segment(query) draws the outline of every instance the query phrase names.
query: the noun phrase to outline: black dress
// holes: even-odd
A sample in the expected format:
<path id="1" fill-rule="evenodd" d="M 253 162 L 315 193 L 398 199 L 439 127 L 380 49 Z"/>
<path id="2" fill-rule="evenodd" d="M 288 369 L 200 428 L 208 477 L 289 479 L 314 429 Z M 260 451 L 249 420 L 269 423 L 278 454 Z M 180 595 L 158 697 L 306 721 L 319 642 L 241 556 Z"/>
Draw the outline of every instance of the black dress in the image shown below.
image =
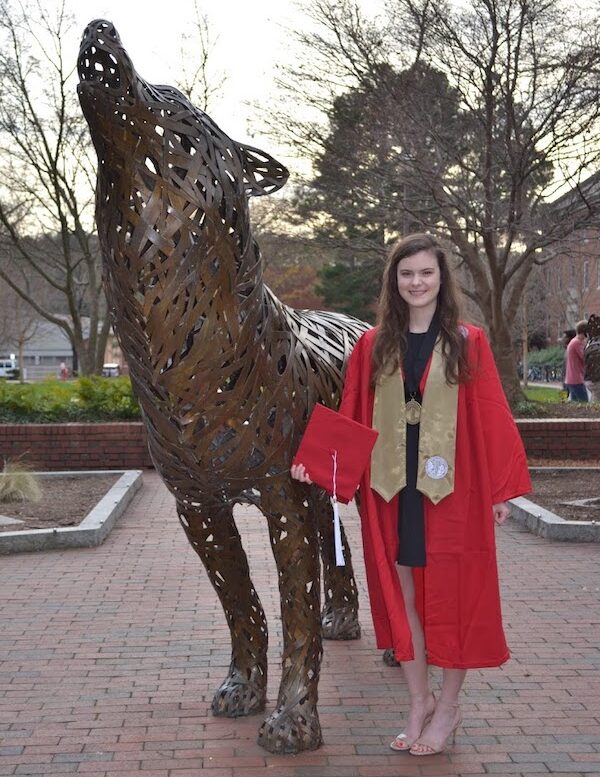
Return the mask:
<path id="1" fill-rule="evenodd" d="M 426 567 L 425 529 L 423 495 L 416 487 L 418 464 L 418 453 L 420 424 L 406 424 L 406 473 L 407 483 L 399 495 L 398 533 L 399 537 L 399 548 L 397 564 L 413 567 Z M 407 401 L 412 397 L 421 403 L 421 396 L 419 392 L 410 390 L 408 376 L 412 375 L 416 380 L 418 385 L 430 353 L 424 353 L 428 333 L 414 333 L 408 332 L 407 352 L 404 360 L 405 388 L 405 400 Z"/>

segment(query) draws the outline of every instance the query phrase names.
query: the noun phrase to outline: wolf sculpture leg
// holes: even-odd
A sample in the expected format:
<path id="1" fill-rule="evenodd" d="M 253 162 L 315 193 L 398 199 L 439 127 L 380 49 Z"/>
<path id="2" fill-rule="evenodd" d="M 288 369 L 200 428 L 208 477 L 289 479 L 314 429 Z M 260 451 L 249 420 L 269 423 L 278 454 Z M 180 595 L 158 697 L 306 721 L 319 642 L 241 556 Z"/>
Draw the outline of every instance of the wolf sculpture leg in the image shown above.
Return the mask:
<path id="1" fill-rule="evenodd" d="M 321 730 L 317 711 L 318 683 L 322 653 L 320 614 L 320 577 L 316 523 L 314 512 L 304 504 L 304 490 L 296 484 L 285 482 L 262 492 L 262 508 L 268 520 L 270 537 L 277 568 L 280 593 L 283 639 L 282 674 L 276 708 L 267 718 L 260 729 L 258 742 L 270 752 L 281 753 L 294 753 L 318 748 L 322 742 Z"/>
<path id="2" fill-rule="evenodd" d="M 321 616 L 324 639 L 345 640 L 360 639 L 361 632 L 358 616 L 358 593 L 351 562 L 351 552 L 342 526 L 342 542 L 345 561 L 345 566 L 336 566 L 333 519 L 333 511 L 328 497 L 322 491 L 315 489 L 316 493 L 311 496 L 311 505 L 317 516 L 317 521 L 324 581 L 324 603 Z"/>
<path id="3" fill-rule="evenodd" d="M 212 710 L 215 715 L 236 717 L 262 711 L 265 705 L 267 673 L 267 651 L 268 637 L 266 620 L 260 601 L 250 578 L 247 560 L 230 506 L 223 504 L 216 504 L 191 508 L 178 502 L 178 513 L 189 540 L 205 567 L 210 580 L 218 595 L 230 630 L 232 645 L 232 659 L 227 677 L 215 693 L 212 704 Z"/>

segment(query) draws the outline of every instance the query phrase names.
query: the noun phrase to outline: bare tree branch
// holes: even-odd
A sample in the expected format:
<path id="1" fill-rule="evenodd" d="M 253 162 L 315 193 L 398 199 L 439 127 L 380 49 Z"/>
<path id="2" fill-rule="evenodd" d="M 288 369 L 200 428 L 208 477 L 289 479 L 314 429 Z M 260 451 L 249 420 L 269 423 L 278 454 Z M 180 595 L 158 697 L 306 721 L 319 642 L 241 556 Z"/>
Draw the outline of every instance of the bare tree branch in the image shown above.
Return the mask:
<path id="1" fill-rule="evenodd" d="M 215 69 L 213 65 L 214 51 L 218 43 L 218 37 L 213 34 L 209 22 L 208 16 L 201 11 L 198 0 L 193 0 L 194 18 L 191 32 L 185 32 L 182 36 L 182 43 L 180 51 L 180 74 L 178 86 L 189 100 L 205 111 L 209 110 L 215 97 L 221 93 L 227 81 L 227 76 L 225 72 Z"/>
<path id="2" fill-rule="evenodd" d="M 371 245 L 372 256 L 380 255 L 389 240 L 408 229 L 429 229 L 446 234 L 455 245 L 471 277 L 467 295 L 477 303 L 488 327 L 506 390 L 513 397 L 520 394 L 510 331 L 524 289 L 541 253 L 576 230 L 600 223 L 600 186 L 581 188 L 600 163 L 600 41 L 592 11 L 567 14 L 557 0 L 481 0 L 459 5 L 437 0 L 388 0 L 387 19 L 367 19 L 352 0 L 313 0 L 306 10 L 317 31 L 298 35 L 305 54 L 279 78 L 290 104 L 304 109 L 282 113 L 277 128 L 279 139 L 313 160 L 315 175 L 297 201 L 301 214 L 333 241 L 346 242 L 349 259 L 358 245 Z M 560 206 L 551 202 L 560 193 Z"/>
<path id="3" fill-rule="evenodd" d="M 93 211 L 93 167 L 88 136 L 75 93 L 73 80 L 74 64 L 66 64 L 65 43 L 73 33 L 73 23 L 63 0 L 53 7 L 39 0 L 20 1 L 0 0 L 0 73 L 4 87 L 0 95 L 0 237 L 4 255 L 11 258 L 0 265 L 0 277 L 40 315 L 61 328 L 72 342 L 82 373 L 99 371 L 102 365 L 107 335 L 107 309 L 101 280 L 98 242 L 92 236 L 95 229 Z M 69 313 L 66 318 L 24 284 L 21 278 L 32 273 L 42 280 L 46 288 L 58 292 L 61 299 L 60 313 Z M 21 267 L 23 273 L 13 271 Z"/>

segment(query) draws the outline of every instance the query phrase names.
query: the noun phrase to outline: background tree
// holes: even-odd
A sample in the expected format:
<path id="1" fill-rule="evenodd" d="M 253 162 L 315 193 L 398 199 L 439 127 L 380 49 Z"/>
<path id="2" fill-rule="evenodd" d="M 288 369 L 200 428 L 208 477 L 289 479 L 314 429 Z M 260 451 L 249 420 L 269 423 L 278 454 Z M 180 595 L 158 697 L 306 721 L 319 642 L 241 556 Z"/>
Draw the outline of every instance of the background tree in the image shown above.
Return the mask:
<path id="1" fill-rule="evenodd" d="M 372 321 L 374 317 L 374 301 L 380 289 L 381 261 L 385 257 L 390 239 L 396 236 L 399 228 L 404 234 L 419 229 L 422 221 L 440 217 L 437 205 L 420 181 L 411 179 L 409 172 L 419 160 L 427 157 L 430 168 L 449 163 L 439 156 L 432 132 L 446 136 L 446 141 L 458 147 L 466 142 L 466 129 L 457 110 L 457 100 L 444 75 L 419 63 L 406 71 L 396 72 L 387 64 L 373 66 L 373 75 L 363 77 L 362 84 L 343 93 L 333 100 L 329 116 L 329 129 L 314 160 L 315 175 L 310 185 L 303 188 L 296 198 L 295 205 L 302 218 L 315 219 L 315 231 L 319 238 L 327 238 L 338 247 L 339 264 L 324 266 L 319 274 L 321 282 L 319 288 L 327 303 L 341 310 Z"/>
<path id="2" fill-rule="evenodd" d="M 24 347 L 36 336 L 41 318 L 28 302 L 7 285 L 0 285 L 0 350 L 15 349 L 18 360 L 19 378 L 22 384 L 25 379 Z M 30 281 L 26 276 L 20 279 L 29 294 L 33 294 Z"/>
<path id="3" fill-rule="evenodd" d="M 74 57 L 66 55 L 66 42 L 74 36 L 73 21 L 62 4 L 51 10 L 41 1 L 24 4 L 0 0 L 0 73 L 2 80 L 0 95 L 0 250 L 3 260 L 0 266 L 0 278 L 41 316 L 63 330 L 71 342 L 81 373 L 100 372 L 110 325 L 101 280 L 99 249 L 95 238 L 93 213 L 94 169 L 89 138 L 74 90 Z M 37 276 L 48 289 L 58 293 L 65 317 L 59 317 L 43 295 L 32 294 L 22 279 Z"/>
<path id="4" fill-rule="evenodd" d="M 311 230 L 305 230 L 293 211 L 289 199 L 277 193 L 268 197 L 254 198 L 251 203 L 253 233 L 259 245 L 264 273 L 264 279 L 276 296 L 286 304 L 299 309 L 321 309 L 327 305 L 317 290 L 319 269 L 328 261 L 333 262 L 336 257 L 334 249 L 322 241 L 316 240 Z"/>
<path id="5" fill-rule="evenodd" d="M 198 0 L 193 1 L 193 18 L 190 30 L 182 34 L 182 43 L 180 51 L 180 61 L 178 87 L 192 103 L 207 112 L 221 92 L 227 81 L 226 72 L 213 66 L 214 54 L 218 41 L 211 28 L 208 15 L 201 10 Z"/>
<path id="6" fill-rule="evenodd" d="M 63 1 L 56 4 L 40 0 L 0 0 L 0 163 L 0 281 L 4 282 L 41 316 L 63 330 L 72 344 L 76 369 L 83 374 L 101 372 L 110 324 L 103 287 L 100 250 L 95 233 L 94 203 L 96 158 L 76 95 L 76 55 L 80 31 Z M 206 19 L 194 2 L 194 20 L 189 33 L 184 36 L 185 64 L 182 70 L 182 89 L 204 108 L 224 82 L 224 75 L 211 72 L 210 56 L 215 44 Z M 40 278 L 44 292 L 33 294 L 22 280 Z"/>
<path id="7" fill-rule="evenodd" d="M 280 84 L 292 97 L 286 104 L 304 103 L 311 117 L 284 115 L 278 131 L 299 154 L 309 154 L 315 162 L 315 176 L 310 183 L 315 205 L 328 218 L 329 205 L 321 190 L 340 168 L 348 190 L 360 205 L 355 212 L 374 216 L 367 237 L 379 250 L 399 232 L 409 229 L 434 230 L 448 237 L 465 272 L 465 289 L 488 328 L 505 389 L 513 400 L 520 395 L 511 331 L 526 283 L 536 264 L 545 261 L 543 250 L 581 227 L 598 222 L 600 198 L 598 189 L 585 191 L 581 184 L 597 168 L 600 149 L 596 141 L 600 116 L 600 52 L 593 12 L 566 10 L 555 0 L 476 0 L 460 7 L 441 0 L 389 0 L 387 18 L 367 20 L 353 0 L 313 0 L 308 9 L 316 31 L 298 35 L 306 54 L 283 75 Z M 339 143 L 342 105 L 354 106 L 356 134 L 346 127 L 346 143 Z M 568 188 L 573 195 L 558 219 L 549 203 Z M 354 239 L 340 219 L 337 238 Z M 369 207 L 374 189 L 380 192 L 376 208 Z"/>

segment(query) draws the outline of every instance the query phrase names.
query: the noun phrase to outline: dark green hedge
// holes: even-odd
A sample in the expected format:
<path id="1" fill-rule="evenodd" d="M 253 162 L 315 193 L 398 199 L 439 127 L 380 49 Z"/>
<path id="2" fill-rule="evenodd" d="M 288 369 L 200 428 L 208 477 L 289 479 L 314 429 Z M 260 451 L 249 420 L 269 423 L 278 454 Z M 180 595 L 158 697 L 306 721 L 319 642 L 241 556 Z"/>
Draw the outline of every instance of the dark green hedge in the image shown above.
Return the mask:
<path id="1" fill-rule="evenodd" d="M 83 377 L 76 380 L 63 382 L 55 379 L 29 384 L 14 384 L 0 379 L 0 423 L 41 423 L 60 422 L 140 420 L 139 407 L 133 395 L 129 378 L 125 377 L 113 378 Z"/>

